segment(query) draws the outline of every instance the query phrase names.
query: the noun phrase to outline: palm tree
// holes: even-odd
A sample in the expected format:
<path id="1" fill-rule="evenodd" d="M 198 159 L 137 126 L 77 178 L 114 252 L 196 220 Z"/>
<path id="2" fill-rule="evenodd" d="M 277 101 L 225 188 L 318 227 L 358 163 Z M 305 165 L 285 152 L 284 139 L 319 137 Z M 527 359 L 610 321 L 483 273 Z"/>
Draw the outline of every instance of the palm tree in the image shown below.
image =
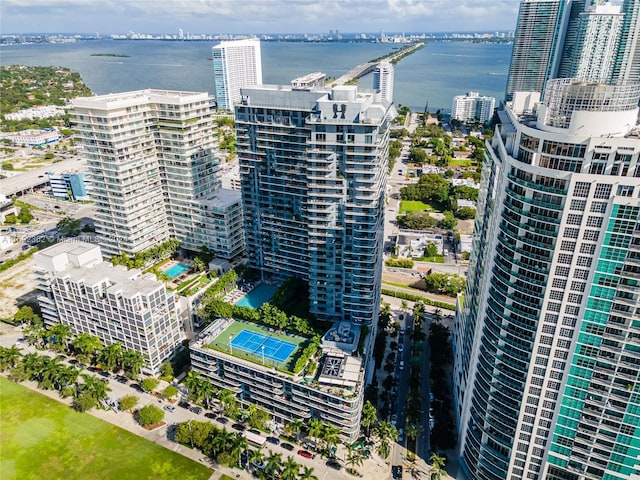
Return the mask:
<path id="1" fill-rule="evenodd" d="M 264 446 L 260 446 L 258 449 L 251 451 L 249 458 L 250 463 L 261 464 L 263 463 L 265 459 Z"/>
<path id="2" fill-rule="evenodd" d="M 298 480 L 318 480 L 317 476 L 313 474 L 314 470 L 313 468 L 307 467 L 303 465 L 302 468 L 303 468 L 303 472 L 299 474 Z"/>
<path id="3" fill-rule="evenodd" d="M 435 453 L 432 453 L 429 459 L 431 463 L 431 471 L 430 476 L 431 480 L 440 480 L 441 477 L 444 470 L 444 467 L 446 460 L 445 458 L 440 456 Z"/>
<path id="4" fill-rule="evenodd" d="M 364 457 L 360 450 L 354 448 L 350 448 L 346 458 L 345 463 L 351 467 L 351 469 L 355 471 L 355 468 L 361 466 L 364 461 Z"/>
<path id="5" fill-rule="evenodd" d="M 23 356 L 22 364 L 27 378 L 31 379 L 35 379 L 42 366 L 44 357 L 34 353 L 29 353 Z"/>
<path id="6" fill-rule="evenodd" d="M 238 433 L 234 433 L 231 437 L 229 445 L 227 450 L 229 451 L 232 456 L 237 456 L 238 460 L 238 466 L 241 462 L 241 456 L 242 452 L 248 448 L 248 443 L 246 438 Z"/>
<path id="7" fill-rule="evenodd" d="M 46 336 L 46 329 L 40 324 L 34 324 L 36 323 L 28 325 L 24 330 L 24 333 L 28 343 L 35 346 L 41 346 Z"/>
<path id="8" fill-rule="evenodd" d="M 282 480 L 296 480 L 300 469 L 300 465 L 289 455 L 287 459 L 284 463 L 281 475 Z"/>
<path id="9" fill-rule="evenodd" d="M 71 326 L 59 323 L 51 326 L 47 331 L 47 336 L 50 342 L 52 343 L 53 349 L 60 352 L 68 350 L 68 341 L 71 336 L 72 332 Z"/>
<path id="10" fill-rule="evenodd" d="M 218 390 L 211 382 L 204 378 L 201 378 L 199 382 L 198 389 L 203 399 L 205 405 L 209 410 L 211 407 L 211 398 L 215 396 L 218 392 Z"/>
<path id="11" fill-rule="evenodd" d="M 331 449 L 340 442 L 340 429 L 333 425 L 325 424 L 323 427 L 321 437 L 322 441 L 324 442 L 327 455 L 331 454 Z"/>
<path id="12" fill-rule="evenodd" d="M 99 351 L 103 349 L 104 345 L 99 337 L 84 332 L 79 334 L 73 341 L 73 347 L 80 362 L 85 363 L 92 363 L 93 358 L 97 355 Z"/>
<path id="13" fill-rule="evenodd" d="M 107 397 L 107 393 L 111 390 L 106 383 L 103 382 L 95 376 L 87 374 L 82 374 L 81 376 L 85 382 L 79 388 L 81 394 L 86 394 L 98 402 L 101 401 Z"/>
<path id="14" fill-rule="evenodd" d="M 58 377 L 58 385 L 57 389 L 61 391 L 66 387 L 74 384 L 77 380 L 80 373 L 79 369 L 73 366 L 62 367 Z"/>
<path id="15" fill-rule="evenodd" d="M 123 354 L 121 344 L 115 343 L 107 346 L 101 351 L 98 357 L 98 361 L 105 370 L 115 372 L 117 367 L 121 364 L 121 359 Z"/>
<path id="16" fill-rule="evenodd" d="M 231 435 L 226 429 L 222 428 L 215 433 L 213 437 L 211 442 L 211 446 L 215 456 L 217 457 L 217 454 L 225 450 L 230 440 Z"/>
<path id="17" fill-rule="evenodd" d="M 130 350 L 125 350 L 122 355 L 121 361 L 122 367 L 124 371 L 126 376 L 133 379 L 137 378 L 140 374 L 142 369 L 145 364 L 145 360 L 142 354 L 138 352 Z"/>
<path id="18" fill-rule="evenodd" d="M 406 434 L 408 438 L 416 439 L 418 437 L 420 430 L 418 426 L 414 423 L 411 423 L 406 426 Z"/>
<path id="19" fill-rule="evenodd" d="M 321 420 L 317 418 L 313 418 L 309 420 L 307 432 L 308 436 L 315 440 L 317 440 L 322 434 L 323 428 L 323 424 Z"/>
<path id="20" fill-rule="evenodd" d="M 4 371 L 8 368 L 15 368 L 17 365 L 22 355 L 21 353 L 21 349 L 14 345 L 10 347 L 0 347 L 0 370 Z"/>
<path id="21" fill-rule="evenodd" d="M 367 438 L 369 437 L 371 428 L 377 421 L 377 410 L 375 406 L 368 400 L 367 400 L 363 406 L 361 424 L 365 429 Z"/>
<path id="22" fill-rule="evenodd" d="M 200 384 L 200 373 L 194 370 L 190 370 L 184 380 L 184 385 L 188 390 L 189 393 L 188 396 L 190 400 L 196 402 L 200 400 L 200 394 L 199 390 Z"/>
<path id="23" fill-rule="evenodd" d="M 291 431 L 295 436 L 297 441 L 298 439 L 299 441 L 299 437 L 302 432 L 303 432 L 304 428 L 304 423 L 301 419 L 297 418 L 296 418 L 292 420 L 293 421 L 289 424 L 290 426 Z"/>
<path id="24" fill-rule="evenodd" d="M 94 358 L 100 351 L 105 346 L 99 337 L 84 332 L 77 335 L 73 342 L 74 350 L 79 361 L 83 363 L 91 363 Z"/>
<path id="25" fill-rule="evenodd" d="M 380 444 L 378 448 L 378 452 L 380 456 L 386 459 L 389 455 L 390 451 L 390 441 L 396 441 L 398 436 L 398 432 L 396 428 L 388 422 L 382 421 L 377 424 L 376 429 L 376 433 L 379 439 Z"/>
<path id="26" fill-rule="evenodd" d="M 274 478 L 280 471 L 282 467 L 282 455 L 279 453 L 273 453 L 266 459 L 266 465 L 264 471 L 267 478 Z"/>
<path id="27" fill-rule="evenodd" d="M 64 366 L 59 358 L 43 357 L 43 361 L 38 376 L 38 386 L 46 390 L 52 388 L 59 384 L 59 378 L 61 371 Z"/>
<path id="28" fill-rule="evenodd" d="M 197 272 L 201 272 L 205 270 L 206 269 L 206 265 L 204 261 L 199 257 L 196 257 L 193 262 L 193 267 Z"/>

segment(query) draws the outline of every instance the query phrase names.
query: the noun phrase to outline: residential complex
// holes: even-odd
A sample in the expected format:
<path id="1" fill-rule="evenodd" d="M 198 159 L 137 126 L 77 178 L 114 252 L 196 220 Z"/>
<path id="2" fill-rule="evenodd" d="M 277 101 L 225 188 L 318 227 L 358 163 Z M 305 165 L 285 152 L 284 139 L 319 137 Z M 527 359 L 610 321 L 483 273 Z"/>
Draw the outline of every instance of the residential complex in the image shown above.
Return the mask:
<path id="1" fill-rule="evenodd" d="M 388 146 L 388 113 L 391 105 L 376 93 L 359 90 L 355 85 L 309 91 L 277 86 L 242 88 L 242 101 L 236 105 L 236 125 L 248 259 L 249 265 L 261 271 L 263 276 L 278 279 L 297 277 L 309 282 L 310 310 L 319 320 L 372 324 L 377 318 L 380 301 L 381 269 Z"/>
<path id="2" fill-rule="evenodd" d="M 505 98 L 508 101 L 512 100 L 514 92 L 527 91 L 543 92 L 546 79 L 550 76 L 552 66 L 554 62 L 565 2 L 564 0 L 523 0 L 520 5 L 513 47 Z"/>
<path id="3" fill-rule="evenodd" d="M 48 326 L 59 323 L 71 326 L 74 334 L 87 333 L 97 336 L 106 344 L 120 343 L 124 348 L 138 352 L 143 355 L 146 363 L 143 372 L 153 375 L 158 375 L 160 364 L 172 354 L 183 338 L 183 327 L 178 305 L 172 293 L 168 292 L 164 284 L 156 280 L 154 275 L 104 262 L 99 246 L 83 242 L 62 242 L 34 254 L 36 276 L 41 293 L 38 298 L 44 322 Z"/>
<path id="4" fill-rule="evenodd" d="M 50 172 L 48 175 L 51 188 L 51 193 L 55 198 L 68 199 L 76 201 L 83 201 L 90 200 L 91 181 L 86 173 L 59 173 Z"/>
<path id="5" fill-rule="evenodd" d="M 61 138 L 61 135 L 56 128 L 49 128 L 45 129 L 39 130 L 34 129 L 24 130 L 8 134 L 7 137 L 13 144 L 21 146 L 33 146 L 41 147 L 55 143 Z"/>
<path id="6" fill-rule="evenodd" d="M 492 118 L 495 106 L 495 97 L 481 96 L 476 92 L 469 92 L 465 95 L 455 96 L 453 100 L 451 118 L 459 120 L 463 122 L 475 122 L 484 123 L 488 121 Z"/>
<path id="7" fill-rule="evenodd" d="M 618 86 L 559 79 L 548 81 L 546 98 L 534 116 L 508 108 L 500 113 L 500 124 L 486 154 L 481 188 L 467 289 L 456 317 L 454 329 L 456 398 L 461 431 L 461 455 L 466 472 L 474 479 L 626 479 L 639 472 L 637 458 L 640 453 L 640 324 L 634 320 L 640 313 L 640 265 L 640 135 L 636 126 L 640 85 Z"/>
<path id="8" fill-rule="evenodd" d="M 218 110 L 233 110 L 234 106 L 240 99 L 240 91 L 242 87 L 262 85 L 262 71 L 260 39 L 254 38 L 242 40 L 224 41 L 212 48 L 213 69 L 215 86 L 215 94 Z"/>
<path id="9" fill-rule="evenodd" d="M 344 439 L 349 442 L 355 441 L 360 435 L 360 421 L 363 403 L 364 366 L 361 359 L 350 355 L 341 349 L 324 347 L 319 367 L 312 374 L 308 371 L 295 374 L 286 370 L 286 360 L 296 357 L 300 348 L 304 348 L 305 339 L 288 335 L 285 340 L 272 340 L 272 332 L 252 324 L 245 324 L 232 320 L 220 319 L 208 326 L 190 346 L 192 368 L 198 372 L 219 388 L 232 391 L 243 405 L 251 403 L 263 407 L 281 424 L 290 422 L 294 419 L 306 421 L 313 417 L 339 428 Z M 246 331 L 237 333 L 238 328 L 249 329 L 257 335 L 269 337 L 265 343 L 273 342 L 290 343 L 295 348 L 281 361 L 276 362 L 265 354 L 265 349 L 248 354 L 243 348 L 233 346 L 234 337 L 246 336 Z"/>
<path id="10" fill-rule="evenodd" d="M 80 98 L 73 100 L 73 116 L 79 144 L 83 145 L 93 186 L 92 196 L 95 203 L 96 231 L 100 237 L 103 251 L 107 256 L 123 252 L 134 254 L 171 238 L 178 239 L 184 249 L 196 251 L 203 245 L 210 247 L 219 257 L 230 258 L 242 250 L 236 247 L 243 237 L 242 231 L 230 226 L 215 228 L 206 224 L 211 215 L 208 198 L 220 192 L 219 160 L 215 150 L 215 133 L 210 102 L 207 93 L 154 90 L 142 90 L 132 92 Z M 226 212 L 240 212 L 239 199 L 237 204 L 224 206 Z M 235 246 L 230 250 L 224 249 L 224 245 Z M 229 219 L 236 225 L 237 219 Z"/>
<path id="11" fill-rule="evenodd" d="M 326 74 L 319 72 L 315 72 L 293 79 L 291 83 L 292 88 L 297 89 L 308 89 L 321 88 L 325 86 Z"/>
<path id="12" fill-rule="evenodd" d="M 389 62 L 379 62 L 373 73 L 373 89 L 380 93 L 383 99 L 391 103 L 393 102 L 394 78 L 394 66 Z"/>

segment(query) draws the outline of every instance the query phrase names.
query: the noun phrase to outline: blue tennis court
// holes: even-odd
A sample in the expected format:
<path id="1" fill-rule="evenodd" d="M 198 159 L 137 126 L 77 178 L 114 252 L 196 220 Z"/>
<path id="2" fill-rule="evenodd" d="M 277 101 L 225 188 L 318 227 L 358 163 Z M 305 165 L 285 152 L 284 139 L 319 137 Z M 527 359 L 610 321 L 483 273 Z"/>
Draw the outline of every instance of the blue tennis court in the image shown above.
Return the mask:
<path id="1" fill-rule="evenodd" d="M 264 357 L 281 363 L 285 361 L 296 348 L 296 344 L 284 341 L 256 332 L 244 329 L 235 336 L 230 342 L 230 346 L 251 353 L 262 356 L 264 350 Z"/>

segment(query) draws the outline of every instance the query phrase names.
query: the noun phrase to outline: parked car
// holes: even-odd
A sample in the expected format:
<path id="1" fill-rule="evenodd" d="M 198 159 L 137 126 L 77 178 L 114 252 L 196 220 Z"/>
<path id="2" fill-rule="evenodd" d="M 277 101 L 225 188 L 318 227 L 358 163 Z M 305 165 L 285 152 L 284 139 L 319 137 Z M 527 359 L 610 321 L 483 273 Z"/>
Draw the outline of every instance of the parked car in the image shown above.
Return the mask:
<path id="1" fill-rule="evenodd" d="M 166 405 L 162 408 L 165 410 L 169 412 L 174 412 L 176 409 L 177 408 L 172 405 Z"/>
<path id="2" fill-rule="evenodd" d="M 189 409 L 192 413 L 199 414 L 201 413 L 203 409 L 201 407 L 197 406 L 194 406 Z"/>
<path id="3" fill-rule="evenodd" d="M 404 362 L 402 359 L 399 363 L 399 370 L 404 370 Z"/>
<path id="4" fill-rule="evenodd" d="M 404 346 L 401 342 L 399 345 L 398 343 L 398 352 L 401 353 L 404 351 Z"/>
<path id="5" fill-rule="evenodd" d="M 217 415 L 216 414 L 211 412 L 208 412 L 203 415 L 207 418 L 213 419 L 216 419 Z"/>
<path id="6" fill-rule="evenodd" d="M 391 418 L 391 424 L 394 426 L 396 426 L 397 422 L 397 415 L 395 414 L 393 414 Z"/>
<path id="7" fill-rule="evenodd" d="M 269 436 L 267 438 L 266 436 L 266 441 L 275 445 L 279 445 L 280 444 L 280 440 L 277 437 Z"/>
<path id="8" fill-rule="evenodd" d="M 232 428 L 238 431 L 243 431 L 247 428 L 245 426 L 239 423 L 234 423 L 232 426 Z"/>
<path id="9" fill-rule="evenodd" d="M 216 420 L 217 422 L 223 424 L 221 425 L 225 425 L 228 424 L 229 420 L 225 417 L 220 417 L 216 418 Z"/>
<path id="10" fill-rule="evenodd" d="M 398 431 L 398 435 L 397 439 L 400 443 L 401 442 L 404 440 L 404 432 L 402 428 L 401 427 Z"/>
<path id="11" fill-rule="evenodd" d="M 191 405 L 187 402 L 185 401 L 181 401 L 177 404 L 182 408 L 186 409 L 190 409 Z"/>
<path id="12" fill-rule="evenodd" d="M 316 456 L 313 454 L 305 450 L 300 449 L 297 453 L 301 456 L 308 459 L 312 459 Z"/>
<path id="13" fill-rule="evenodd" d="M 257 435 L 261 435 L 261 432 L 259 430 L 255 429 L 249 429 L 249 433 L 250 432 Z"/>
<path id="14" fill-rule="evenodd" d="M 329 459 L 326 463 L 325 465 L 336 470 L 340 470 L 341 469 L 341 465 L 338 461 L 333 459 Z"/>
<path id="15" fill-rule="evenodd" d="M 292 445 L 288 443 L 281 443 L 281 445 L 280 446 L 286 450 L 291 451 L 295 450 L 294 449 L 293 445 Z"/>

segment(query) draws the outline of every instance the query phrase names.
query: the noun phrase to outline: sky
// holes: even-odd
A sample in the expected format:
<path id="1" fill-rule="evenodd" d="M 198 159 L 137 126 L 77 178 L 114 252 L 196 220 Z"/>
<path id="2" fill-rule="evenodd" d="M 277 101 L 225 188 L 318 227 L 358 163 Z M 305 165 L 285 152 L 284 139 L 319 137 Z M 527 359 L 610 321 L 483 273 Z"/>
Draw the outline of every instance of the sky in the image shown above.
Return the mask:
<path id="1" fill-rule="evenodd" d="M 126 33 L 130 31 L 141 33 L 176 33 L 180 27 L 186 32 L 211 34 L 258 33 L 325 33 L 336 29 L 343 33 L 418 32 L 514 31 L 519 0 L 0 0 L 0 33 Z"/>

